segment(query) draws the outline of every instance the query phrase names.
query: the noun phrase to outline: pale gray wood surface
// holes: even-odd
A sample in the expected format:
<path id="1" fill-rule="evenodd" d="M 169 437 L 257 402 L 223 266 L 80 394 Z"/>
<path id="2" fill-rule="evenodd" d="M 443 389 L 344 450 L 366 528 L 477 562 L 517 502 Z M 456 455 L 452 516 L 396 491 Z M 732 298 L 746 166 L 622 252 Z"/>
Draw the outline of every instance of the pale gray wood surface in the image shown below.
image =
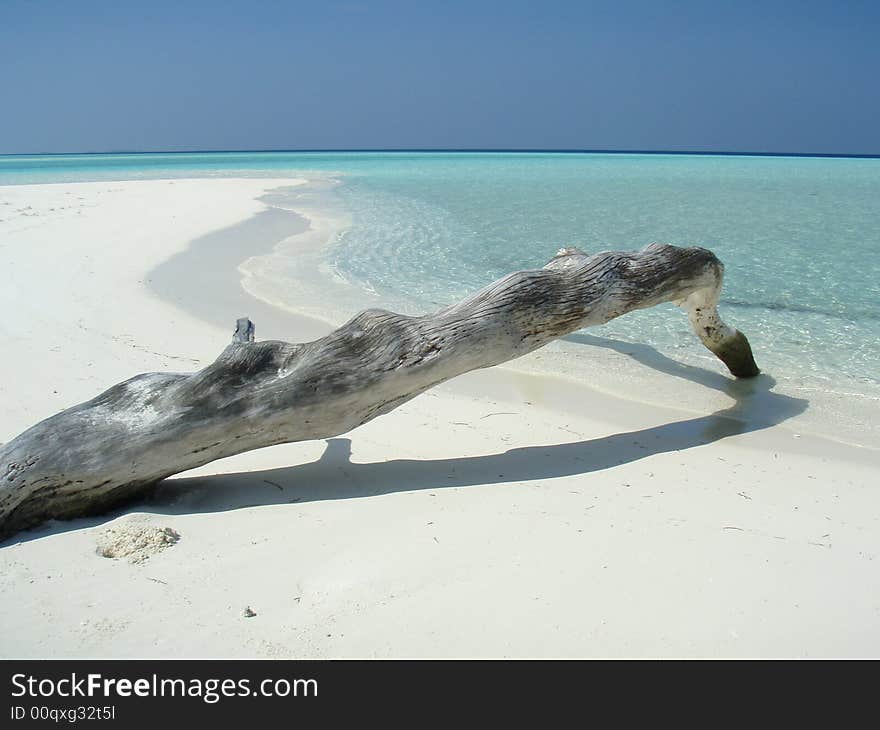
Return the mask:
<path id="1" fill-rule="evenodd" d="M 759 374 L 747 339 L 721 320 L 716 309 L 724 268 L 712 251 L 653 244 L 637 252 L 605 252 L 589 255 L 575 249 L 562 249 L 544 268 L 511 273 L 457 304 L 425 316 L 413 317 L 376 309 L 361 312 L 334 332 L 312 343 L 254 342 L 254 325 L 246 318 L 238 320 L 233 340 L 210 366 L 191 374 L 162 373 L 142 374 L 116 385 L 91 400 L 45 419 L 0 448 L 0 539 L 49 519 L 65 519 L 103 512 L 138 495 L 163 478 L 227 456 L 275 444 L 333 437 L 391 410 L 437 384 L 474 369 L 489 367 L 519 357 L 575 330 L 609 321 L 630 311 L 672 301 L 686 310 L 696 336 L 740 378 Z"/>

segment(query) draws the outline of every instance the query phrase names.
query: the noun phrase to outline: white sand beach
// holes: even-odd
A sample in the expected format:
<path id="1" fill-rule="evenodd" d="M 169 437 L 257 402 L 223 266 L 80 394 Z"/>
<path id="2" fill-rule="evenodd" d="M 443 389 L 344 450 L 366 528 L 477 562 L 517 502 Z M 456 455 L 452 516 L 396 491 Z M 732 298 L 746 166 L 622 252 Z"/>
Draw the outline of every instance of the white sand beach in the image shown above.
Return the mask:
<path id="1" fill-rule="evenodd" d="M 0 544 L 1 657 L 863 657 L 880 655 L 880 443 L 860 443 L 802 427 L 810 402 L 774 391 L 773 373 L 739 383 L 714 371 L 683 367 L 657 353 L 640 364 L 668 393 L 630 391 L 626 399 L 559 377 L 495 368 L 459 377 L 346 435 L 326 441 L 284 445 L 228 458 L 164 482 L 150 499 L 108 516 L 52 524 Z M 3 267 L 0 374 L 0 442 L 7 442 L 30 425 L 140 372 L 192 371 L 210 363 L 229 341 L 237 316 L 251 316 L 259 339 L 306 341 L 329 331 L 328 323 L 276 309 L 246 293 L 239 283 L 241 225 L 257 251 L 308 229 L 306 218 L 269 211 L 257 198 L 296 179 L 216 179 L 0 186 L 0 257 Z M 202 257 L 191 254 L 209 236 L 217 251 Z M 119 555 L 141 535 L 148 538 L 130 558 Z"/>

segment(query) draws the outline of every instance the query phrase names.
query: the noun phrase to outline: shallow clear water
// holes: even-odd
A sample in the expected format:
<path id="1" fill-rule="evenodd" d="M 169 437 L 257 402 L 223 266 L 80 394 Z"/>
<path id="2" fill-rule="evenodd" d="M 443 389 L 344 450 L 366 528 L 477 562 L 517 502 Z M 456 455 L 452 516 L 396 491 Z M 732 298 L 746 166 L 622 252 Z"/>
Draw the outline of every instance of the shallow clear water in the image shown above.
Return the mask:
<path id="1" fill-rule="evenodd" d="M 576 246 L 588 251 L 638 248 L 654 241 L 711 247 L 726 264 L 722 316 L 748 334 L 766 370 L 777 370 L 812 386 L 877 393 L 880 380 L 880 159 L 530 153 L 188 153 L 143 155 L 0 156 L 0 184 L 200 176 L 279 176 L 310 171 L 342 175 L 342 183 L 332 191 L 333 205 L 347 210 L 348 229 L 321 254 L 324 264 L 358 289 L 376 293 L 368 302 L 413 312 L 445 305 L 514 269 L 541 267 L 561 246 Z M 669 306 L 628 315 L 592 331 L 604 337 L 646 343 L 685 362 L 706 357 L 681 314 Z M 284 277 L 284 259 L 279 257 L 276 277 Z"/>

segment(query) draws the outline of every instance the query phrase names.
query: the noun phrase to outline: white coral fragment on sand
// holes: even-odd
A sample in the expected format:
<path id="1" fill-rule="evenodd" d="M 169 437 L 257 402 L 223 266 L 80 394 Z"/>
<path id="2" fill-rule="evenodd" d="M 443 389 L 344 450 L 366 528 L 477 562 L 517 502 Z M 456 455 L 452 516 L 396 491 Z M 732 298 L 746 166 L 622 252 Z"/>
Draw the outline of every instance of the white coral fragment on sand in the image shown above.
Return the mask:
<path id="1" fill-rule="evenodd" d="M 175 544 L 180 538 L 179 533 L 168 527 L 157 527 L 149 525 L 128 522 L 106 528 L 97 538 L 97 553 L 103 557 L 112 558 L 125 558 L 132 563 L 140 563 L 145 561 L 153 555 Z"/>

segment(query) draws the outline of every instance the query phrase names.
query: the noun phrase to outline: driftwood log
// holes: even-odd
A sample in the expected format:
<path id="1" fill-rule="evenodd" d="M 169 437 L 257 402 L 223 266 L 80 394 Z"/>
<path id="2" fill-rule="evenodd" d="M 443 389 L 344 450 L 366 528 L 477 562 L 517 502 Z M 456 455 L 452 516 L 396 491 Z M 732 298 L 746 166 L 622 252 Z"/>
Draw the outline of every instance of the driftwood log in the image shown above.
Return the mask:
<path id="1" fill-rule="evenodd" d="M 276 341 L 254 342 L 254 325 L 247 319 L 239 319 L 233 340 L 210 366 L 191 374 L 163 373 L 142 374 L 116 385 L 91 400 L 43 420 L 0 448 L 0 539 L 49 519 L 67 519 L 102 512 L 140 495 L 161 479 L 223 457 L 271 445 L 337 436 L 391 410 L 437 384 L 471 370 L 493 366 L 525 354 L 578 329 L 607 322 L 630 311 L 672 301 L 686 310 L 696 336 L 739 378 L 759 373 L 745 336 L 722 322 L 716 309 L 724 268 L 711 250 L 653 244 L 635 253 L 609 252 L 588 255 L 576 249 L 563 249 L 541 269 L 511 273 L 457 304 L 426 316 L 412 317 L 375 309 L 361 312 L 334 332 L 314 342 L 299 344 Z"/>

